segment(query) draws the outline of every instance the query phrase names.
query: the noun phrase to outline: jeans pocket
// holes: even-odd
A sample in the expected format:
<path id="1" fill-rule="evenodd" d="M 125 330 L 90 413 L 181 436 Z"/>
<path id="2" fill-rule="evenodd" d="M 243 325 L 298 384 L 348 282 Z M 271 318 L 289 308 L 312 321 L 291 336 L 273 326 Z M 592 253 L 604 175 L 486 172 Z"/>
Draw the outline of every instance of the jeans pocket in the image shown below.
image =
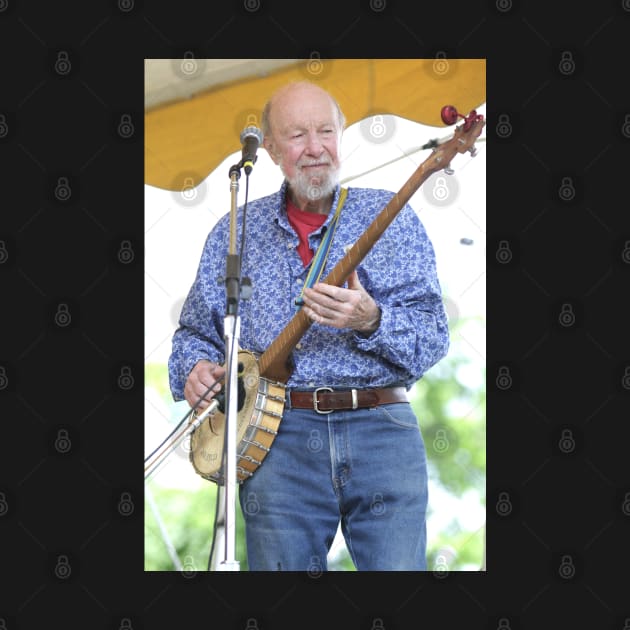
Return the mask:
<path id="1" fill-rule="evenodd" d="M 418 420 L 415 415 L 411 407 L 408 403 L 390 403 L 392 404 L 380 405 L 374 408 L 384 420 L 403 429 L 412 430 L 414 429 L 419 430 Z"/>

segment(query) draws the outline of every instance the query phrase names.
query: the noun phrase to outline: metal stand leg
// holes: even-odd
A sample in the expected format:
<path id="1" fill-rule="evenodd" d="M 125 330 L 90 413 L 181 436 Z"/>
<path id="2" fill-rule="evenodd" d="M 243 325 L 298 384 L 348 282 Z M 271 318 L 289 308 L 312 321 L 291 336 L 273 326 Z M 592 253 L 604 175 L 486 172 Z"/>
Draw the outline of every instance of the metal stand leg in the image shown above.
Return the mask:
<path id="1" fill-rule="evenodd" d="M 235 557 L 235 544 L 236 528 L 235 519 L 237 482 L 236 459 L 238 412 L 238 342 L 240 331 L 240 321 L 238 316 L 228 315 L 225 319 L 224 329 L 226 341 L 227 375 L 226 385 L 227 397 L 226 429 L 227 451 L 224 479 L 225 504 L 224 515 L 225 546 L 224 559 L 216 568 L 221 571 L 240 571 L 240 566 Z"/>

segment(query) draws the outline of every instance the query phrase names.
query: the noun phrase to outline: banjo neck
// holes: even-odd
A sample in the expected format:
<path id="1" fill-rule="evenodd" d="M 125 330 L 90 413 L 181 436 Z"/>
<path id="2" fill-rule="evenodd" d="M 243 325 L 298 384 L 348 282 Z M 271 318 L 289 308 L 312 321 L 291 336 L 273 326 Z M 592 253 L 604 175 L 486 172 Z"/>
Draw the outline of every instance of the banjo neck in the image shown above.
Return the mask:
<path id="1" fill-rule="evenodd" d="M 416 170 L 398 192 L 390 200 L 384 208 L 326 277 L 323 282 L 335 286 L 341 286 L 352 272 L 361 262 L 418 188 L 434 173 L 448 166 L 455 155 L 470 150 L 485 124 L 482 117 L 473 111 L 465 123 L 456 129 L 453 138 L 438 146 L 433 152 Z M 289 363 L 290 354 L 312 323 L 301 308 L 259 358 L 259 370 L 262 377 L 284 383 L 288 380 L 292 370 Z"/>

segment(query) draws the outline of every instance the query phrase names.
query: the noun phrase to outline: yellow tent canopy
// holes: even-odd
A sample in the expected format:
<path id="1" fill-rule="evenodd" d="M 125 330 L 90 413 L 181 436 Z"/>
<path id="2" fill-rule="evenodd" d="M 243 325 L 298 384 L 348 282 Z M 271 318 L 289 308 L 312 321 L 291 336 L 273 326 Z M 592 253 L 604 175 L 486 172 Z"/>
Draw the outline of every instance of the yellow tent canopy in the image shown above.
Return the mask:
<path id="1" fill-rule="evenodd" d="M 308 80 L 316 83 L 331 93 L 338 101 L 349 125 L 374 115 L 390 114 L 432 126 L 444 126 L 439 113 L 444 105 L 454 105 L 464 116 L 486 101 L 485 59 L 321 59 L 314 56 L 307 60 L 210 60 L 187 58 L 176 60 L 146 60 L 145 65 L 145 183 L 162 189 L 179 190 L 199 184 L 229 155 L 240 149 L 240 132 L 250 124 L 259 125 L 262 109 L 269 96 L 279 87 L 291 81 Z"/>

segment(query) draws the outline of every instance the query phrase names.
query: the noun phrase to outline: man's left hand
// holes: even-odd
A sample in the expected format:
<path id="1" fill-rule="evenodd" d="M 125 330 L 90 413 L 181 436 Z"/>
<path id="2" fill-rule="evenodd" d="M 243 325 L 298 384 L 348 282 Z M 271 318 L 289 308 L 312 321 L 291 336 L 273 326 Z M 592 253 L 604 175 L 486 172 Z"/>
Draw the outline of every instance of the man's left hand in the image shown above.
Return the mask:
<path id="1" fill-rule="evenodd" d="M 366 335 L 372 333 L 378 328 L 380 321 L 380 309 L 374 300 L 367 292 L 361 284 L 355 269 L 348 278 L 346 289 L 322 283 L 318 283 L 303 292 L 305 314 L 314 322 L 338 328 L 349 328 Z"/>

